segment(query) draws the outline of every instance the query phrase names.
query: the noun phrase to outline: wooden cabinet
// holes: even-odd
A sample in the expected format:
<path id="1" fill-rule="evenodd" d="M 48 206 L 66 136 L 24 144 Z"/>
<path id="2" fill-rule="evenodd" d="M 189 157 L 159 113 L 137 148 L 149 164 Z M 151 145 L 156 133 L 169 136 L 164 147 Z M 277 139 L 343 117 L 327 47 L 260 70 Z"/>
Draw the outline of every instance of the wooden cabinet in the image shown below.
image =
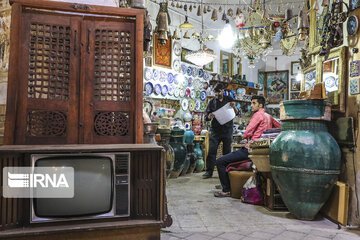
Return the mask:
<path id="1" fill-rule="evenodd" d="M 128 9 L 43 1 L 18 0 L 13 2 L 12 15 L 10 68 L 5 131 L 5 144 L 49 144 L 92 143 L 102 144 L 113 143 L 142 143 L 143 132 L 142 127 L 142 71 L 142 39 L 144 10 Z"/>

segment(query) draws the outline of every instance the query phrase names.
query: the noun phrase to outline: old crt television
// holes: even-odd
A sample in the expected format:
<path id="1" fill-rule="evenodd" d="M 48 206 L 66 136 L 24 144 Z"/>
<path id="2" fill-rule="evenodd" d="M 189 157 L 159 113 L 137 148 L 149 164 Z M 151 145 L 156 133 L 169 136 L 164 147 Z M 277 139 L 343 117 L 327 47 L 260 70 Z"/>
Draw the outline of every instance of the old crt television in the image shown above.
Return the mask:
<path id="1" fill-rule="evenodd" d="M 129 173 L 130 165 L 130 153 L 126 152 L 119 153 L 97 153 L 53 154 L 32 154 L 30 159 L 32 168 L 35 172 L 36 167 L 74 167 L 74 198 L 34 198 L 30 200 L 30 223 L 50 222 L 76 220 L 123 217 L 128 217 L 130 213 L 129 199 L 130 195 L 129 183 L 130 179 Z"/>

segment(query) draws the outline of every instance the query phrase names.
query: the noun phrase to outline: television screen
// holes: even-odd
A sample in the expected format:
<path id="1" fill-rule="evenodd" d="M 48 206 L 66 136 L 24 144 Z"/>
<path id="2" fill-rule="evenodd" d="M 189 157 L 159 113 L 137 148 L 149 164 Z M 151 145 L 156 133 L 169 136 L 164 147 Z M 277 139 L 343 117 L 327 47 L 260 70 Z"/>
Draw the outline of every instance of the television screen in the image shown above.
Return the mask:
<path id="1" fill-rule="evenodd" d="M 113 188 L 113 170 L 112 159 L 108 157 L 94 156 L 59 156 L 55 157 L 46 157 L 37 159 L 35 163 L 35 167 L 74 167 L 74 198 L 37 198 L 33 199 L 34 203 L 34 212 L 37 217 L 48 217 L 52 218 L 71 217 L 75 217 L 106 213 L 112 210 Z"/>

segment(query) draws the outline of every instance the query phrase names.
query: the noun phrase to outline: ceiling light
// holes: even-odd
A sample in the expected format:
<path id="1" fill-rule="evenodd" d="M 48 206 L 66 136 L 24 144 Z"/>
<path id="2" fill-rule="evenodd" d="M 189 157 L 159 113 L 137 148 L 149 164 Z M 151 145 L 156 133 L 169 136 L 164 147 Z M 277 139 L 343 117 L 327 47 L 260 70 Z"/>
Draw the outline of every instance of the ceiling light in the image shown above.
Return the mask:
<path id="1" fill-rule="evenodd" d="M 217 57 L 215 53 L 212 50 L 208 49 L 204 46 L 202 49 L 195 51 L 193 51 L 185 55 L 185 59 L 200 67 L 201 67 L 208 64 L 209 63 L 214 61 Z"/>
<path id="2" fill-rule="evenodd" d="M 189 30 L 194 29 L 194 25 L 192 25 L 192 24 L 188 22 L 188 16 L 185 16 L 185 22 L 178 27 L 182 30 Z"/>

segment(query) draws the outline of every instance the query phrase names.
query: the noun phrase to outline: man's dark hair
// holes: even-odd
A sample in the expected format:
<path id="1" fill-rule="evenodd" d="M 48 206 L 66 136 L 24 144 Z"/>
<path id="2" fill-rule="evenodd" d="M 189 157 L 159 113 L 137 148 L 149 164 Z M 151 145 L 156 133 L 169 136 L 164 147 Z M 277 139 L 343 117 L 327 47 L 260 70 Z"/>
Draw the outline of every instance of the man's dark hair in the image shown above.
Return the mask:
<path id="1" fill-rule="evenodd" d="M 223 84 L 219 83 L 215 86 L 214 91 L 215 92 L 220 92 L 223 88 L 224 90 L 224 88 Z"/>
<path id="2" fill-rule="evenodd" d="M 258 103 L 263 105 L 263 108 L 265 108 L 265 98 L 263 96 L 259 96 L 256 95 L 252 96 L 251 100 L 252 100 L 256 99 Z"/>

